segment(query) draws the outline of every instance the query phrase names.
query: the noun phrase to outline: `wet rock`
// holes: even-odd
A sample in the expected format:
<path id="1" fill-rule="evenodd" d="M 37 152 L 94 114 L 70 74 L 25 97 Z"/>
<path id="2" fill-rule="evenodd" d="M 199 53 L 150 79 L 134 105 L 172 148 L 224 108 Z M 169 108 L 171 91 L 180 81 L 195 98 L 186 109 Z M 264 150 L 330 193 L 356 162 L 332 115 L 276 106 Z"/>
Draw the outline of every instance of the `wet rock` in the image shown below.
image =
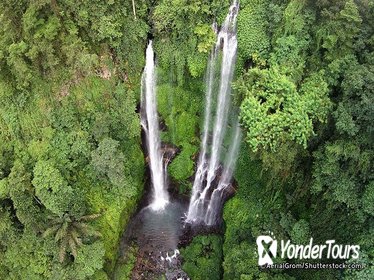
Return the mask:
<path id="1" fill-rule="evenodd" d="M 179 154 L 181 149 L 176 146 L 168 143 L 162 143 L 161 146 L 161 151 L 163 154 L 164 161 L 169 162 L 175 158 L 175 156 Z"/>
<path id="2" fill-rule="evenodd" d="M 180 150 L 177 146 L 167 143 L 162 143 L 161 146 L 161 152 L 163 155 L 163 159 L 166 164 L 170 163 L 180 152 Z M 150 160 L 150 159 L 148 155 L 146 155 L 145 157 L 145 161 L 148 165 Z M 145 146 L 143 150 L 145 151 L 146 147 Z"/>
<path id="3" fill-rule="evenodd" d="M 165 276 L 167 280 L 188 280 L 190 279 L 186 273 L 182 270 L 180 269 L 176 269 L 178 270 L 171 271 L 166 273 Z"/>

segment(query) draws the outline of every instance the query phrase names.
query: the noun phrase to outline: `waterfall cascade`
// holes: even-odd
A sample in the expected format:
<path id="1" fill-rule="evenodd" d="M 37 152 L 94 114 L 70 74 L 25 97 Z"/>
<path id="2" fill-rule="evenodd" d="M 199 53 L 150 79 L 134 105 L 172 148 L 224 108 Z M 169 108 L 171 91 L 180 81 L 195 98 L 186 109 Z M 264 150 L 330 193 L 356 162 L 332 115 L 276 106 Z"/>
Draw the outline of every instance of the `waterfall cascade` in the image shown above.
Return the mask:
<path id="1" fill-rule="evenodd" d="M 152 41 L 150 41 L 146 51 L 146 63 L 141 82 L 141 124 L 146 134 L 146 138 L 151 176 L 153 188 L 153 200 L 150 206 L 154 210 L 162 210 L 169 201 L 169 197 L 166 189 L 167 187 L 167 182 L 166 171 L 167 165 L 164 161 L 161 146 L 157 109 L 156 88 L 156 78 L 154 57 L 154 53 L 152 45 Z"/>
<path id="2" fill-rule="evenodd" d="M 217 41 L 210 58 L 206 76 L 206 104 L 204 116 L 204 123 L 201 147 L 191 198 L 187 215 L 187 222 L 203 222 L 208 225 L 212 225 L 216 222 L 223 203 L 225 189 L 230 186 L 234 167 L 239 147 L 241 133 L 237 118 L 231 126 L 234 130 L 227 153 L 224 148 L 224 141 L 227 131 L 231 105 L 231 85 L 236 57 L 237 44 L 236 31 L 236 22 L 239 6 L 238 2 L 235 0 L 231 7 L 222 27 L 217 36 Z M 223 160 L 224 166 L 223 171 L 220 164 Z M 220 72 L 216 71 L 218 65 Z M 227 156 L 222 159 L 224 153 Z"/>

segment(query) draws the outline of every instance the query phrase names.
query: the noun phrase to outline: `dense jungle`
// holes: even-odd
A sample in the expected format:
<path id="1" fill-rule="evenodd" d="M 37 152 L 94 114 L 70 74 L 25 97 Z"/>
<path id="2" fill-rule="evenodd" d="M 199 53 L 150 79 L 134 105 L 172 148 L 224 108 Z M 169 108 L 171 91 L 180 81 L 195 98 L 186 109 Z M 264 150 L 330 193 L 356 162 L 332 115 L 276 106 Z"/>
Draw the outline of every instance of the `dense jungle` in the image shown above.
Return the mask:
<path id="1" fill-rule="evenodd" d="M 80 0 L 0 0 L 0 279 L 27 280 L 91 280 L 162 279 L 223 280 L 374 279 L 374 4 L 373 0 L 244 0 L 238 2 L 225 0 Z M 207 141 L 220 141 L 224 145 L 237 138 L 236 151 L 224 161 L 219 159 L 220 154 L 230 154 L 229 149 L 218 151 L 211 182 L 228 175 L 231 189 L 214 215 L 219 222 L 213 226 L 204 219 L 196 226 L 182 227 L 178 242 L 178 275 L 159 267 L 141 254 L 143 245 L 127 238 L 131 229 L 135 232 L 137 216 L 156 192 L 152 153 L 172 151 L 165 168 L 166 195 L 181 205 L 178 210 L 165 208 L 168 213 L 183 213 L 176 218 L 183 225 L 190 198 L 202 194 L 195 189 L 200 159 L 205 156 L 212 160 L 215 151 L 203 153 L 204 135 Z M 338 244 L 359 244 L 359 259 L 335 259 L 335 263 L 356 263 L 364 265 L 363 269 L 265 269 L 258 266 L 257 236 L 271 234 L 279 240 L 290 240 L 295 244 L 308 244 L 311 237 L 316 245 L 332 239 Z M 238 118 L 238 134 L 234 136 L 235 125 L 228 124 L 228 136 L 222 137 L 204 126 L 209 98 L 209 73 L 225 71 L 226 38 L 236 38 L 226 92 L 231 101 L 230 111 L 222 109 L 231 123 L 232 113 Z M 154 93 L 153 107 L 146 110 L 147 118 L 144 126 L 144 93 Z M 152 135 L 151 108 L 160 139 L 152 146 L 149 140 Z M 220 38 L 226 24 L 235 35 Z M 154 61 L 156 79 L 146 81 Z M 142 217 L 140 224 L 155 222 L 153 217 Z M 309 260 L 328 264 L 332 259 Z M 303 261 L 296 259 L 288 259 L 292 265 Z M 221 111 L 212 109 L 218 120 Z M 236 14 L 227 21 L 229 11 Z M 148 47 L 152 41 L 154 55 Z M 213 200 L 215 193 L 208 190 Z M 214 59 L 223 61 L 210 64 Z"/>

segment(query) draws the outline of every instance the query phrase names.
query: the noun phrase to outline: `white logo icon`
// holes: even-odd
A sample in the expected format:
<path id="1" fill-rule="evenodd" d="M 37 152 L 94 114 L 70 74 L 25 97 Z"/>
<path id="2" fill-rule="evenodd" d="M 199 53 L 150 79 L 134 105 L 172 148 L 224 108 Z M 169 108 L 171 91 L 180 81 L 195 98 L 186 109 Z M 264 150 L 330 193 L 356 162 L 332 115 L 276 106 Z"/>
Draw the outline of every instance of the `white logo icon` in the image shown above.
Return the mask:
<path id="1" fill-rule="evenodd" d="M 258 264 L 260 266 L 262 266 L 266 264 L 272 265 L 274 261 L 270 258 L 276 256 L 277 248 L 277 241 L 271 237 L 263 235 L 264 236 L 258 236 L 256 242 L 258 249 L 258 253 L 259 257 Z M 269 248 L 267 250 L 264 245 L 268 245 L 266 244 L 270 244 L 270 246 L 266 246 Z M 268 254 L 271 253 L 271 256 Z"/>

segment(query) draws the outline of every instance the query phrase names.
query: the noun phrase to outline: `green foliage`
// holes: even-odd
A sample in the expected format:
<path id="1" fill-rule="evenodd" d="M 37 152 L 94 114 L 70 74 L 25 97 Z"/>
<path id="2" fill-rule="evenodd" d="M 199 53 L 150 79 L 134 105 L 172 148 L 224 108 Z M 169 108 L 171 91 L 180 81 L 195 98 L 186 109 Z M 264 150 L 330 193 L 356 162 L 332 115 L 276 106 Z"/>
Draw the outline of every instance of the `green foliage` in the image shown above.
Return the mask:
<path id="1" fill-rule="evenodd" d="M 11 213 L 10 209 L 8 208 L 1 207 L 0 210 L 0 218 L 1 216 L 0 223 L 0 244 L 2 248 L 2 249 L 8 247 L 16 236 L 17 236 L 17 230 L 13 225 Z"/>
<path id="2" fill-rule="evenodd" d="M 252 1 L 243 5 L 238 16 L 237 29 L 238 27 L 238 51 L 239 55 L 244 61 L 248 60 L 252 60 L 253 57 L 258 55 L 262 58 L 266 58 L 266 55 L 270 46 L 270 40 L 267 28 L 268 28 L 267 11 L 270 1 L 264 0 L 257 0 L 256 1 Z"/>
<path id="3" fill-rule="evenodd" d="M 280 71 L 289 77 L 293 82 L 299 82 L 303 77 L 307 61 L 309 49 L 311 48 L 311 33 L 310 29 L 315 20 L 315 11 L 308 6 L 306 1 L 290 1 L 283 11 L 283 18 L 278 27 L 276 32 L 273 37 L 273 42 L 274 48 L 270 56 L 270 64 L 280 66 Z"/>
<path id="4" fill-rule="evenodd" d="M 113 279 L 116 280 L 122 280 L 131 279 L 132 269 L 134 268 L 136 261 L 136 257 L 137 249 L 135 246 L 131 246 L 126 250 L 125 255 L 118 260 L 114 273 Z"/>
<path id="5" fill-rule="evenodd" d="M 96 173 L 100 176 L 107 176 L 111 183 L 115 186 L 122 186 L 124 183 L 124 175 L 125 171 L 124 162 L 125 159 L 123 153 L 119 149 L 119 142 L 114 140 L 110 138 L 105 138 L 99 143 L 99 147 L 96 150 L 92 152 L 92 159 L 91 163 Z"/>
<path id="6" fill-rule="evenodd" d="M 325 198 L 330 201 L 332 207 L 337 207 L 343 204 L 347 207 L 353 209 L 362 209 L 362 202 L 368 214 L 373 213 L 367 205 L 371 199 L 371 188 L 372 181 L 370 173 L 372 166 L 372 144 L 370 139 L 372 135 L 372 131 L 369 124 L 373 120 L 374 114 L 371 104 L 374 81 L 373 68 L 366 65 L 352 65 L 346 73 L 342 84 L 343 96 L 334 113 L 334 117 L 336 121 L 336 136 L 333 141 L 326 142 L 315 154 L 315 164 L 313 174 L 315 179 L 313 186 L 313 192 L 326 192 Z"/>
<path id="7" fill-rule="evenodd" d="M 318 192 L 323 190 L 324 186 L 328 186 L 329 190 L 329 194 L 326 198 L 333 201 L 335 205 L 343 203 L 349 208 L 355 208 L 359 207 L 359 193 L 361 193 L 360 189 L 362 189 L 362 182 L 358 181 L 359 177 L 363 178 L 366 174 L 360 174 L 363 170 L 370 168 L 369 160 L 369 155 L 364 152 L 362 154 L 358 147 L 352 143 L 343 141 L 338 141 L 334 143 L 326 143 L 323 152 L 318 152 L 315 154 L 316 160 L 315 173 L 315 182 L 313 186 L 313 191 Z M 357 166 L 363 167 L 358 170 Z M 343 169 L 342 162 L 345 165 Z"/>
<path id="8" fill-rule="evenodd" d="M 202 53 L 206 53 L 210 52 L 214 44 L 215 44 L 216 38 L 215 34 L 211 26 L 207 24 L 200 24 L 195 27 L 194 32 L 198 37 L 199 42 L 197 46 L 198 51 Z"/>
<path id="9" fill-rule="evenodd" d="M 203 110 L 203 79 L 209 52 L 216 38 L 210 25 L 215 21 L 221 25 L 231 1 L 189 1 L 183 0 L 135 1 L 136 19 L 132 13 L 132 1 L 0 1 L 0 178 L 0 279 L 54 279 L 58 280 L 87 279 L 129 278 L 136 259 L 136 250 L 130 250 L 128 260 L 119 263 L 113 275 L 120 237 L 136 206 L 143 189 L 144 162 L 140 144 L 140 126 L 136 106 L 139 99 L 141 71 L 144 65 L 144 50 L 148 37 L 153 38 L 158 64 L 158 109 L 165 126 L 162 136 L 163 141 L 176 145 L 181 151 L 169 166 L 170 177 L 181 186 L 180 191 L 190 188 L 196 156 L 200 143 L 198 131 Z M 372 224 L 374 210 L 373 155 L 373 135 L 374 47 L 372 18 L 374 7 L 372 1 L 335 0 L 297 1 L 242 0 L 238 20 L 238 57 L 235 99 L 241 107 L 241 119 L 247 142 L 242 144 L 235 176 L 238 187 L 236 194 L 224 207 L 225 236 L 199 236 L 183 251 L 184 269 L 195 279 L 274 279 L 373 279 L 373 263 Z M 256 236 L 273 231 L 277 237 L 303 243 L 311 237 L 320 242 L 333 238 L 344 244 L 360 244 L 360 258 L 356 261 L 367 265 L 367 269 L 344 271 L 264 271 L 257 268 Z M 92 232 L 100 232 L 101 240 L 85 236 L 84 232 L 75 238 L 73 223 L 78 223 L 85 213 L 99 213 L 103 216 L 91 224 Z M 57 239 L 42 237 L 50 212 L 60 221 L 50 227 Z M 59 246 L 66 248 L 68 258 L 63 265 L 59 263 Z"/>
<path id="10" fill-rule="evenodd" d="M 190 278 L 194 280 L 207 279 L 211 279 L 216 280 L 221 279 L 222 270 L 221 266 L 222 258 L 222 248 L 221 250 L 222 239 L 220 236 L 212 235 L 206 236 L 198 236 L 193 239 L 190 245 L 180 251 L 182 255 L 184 260 L 182 268 L 188 274 Z"/>
<path id="11" fill-rule="evenodd" d="M 174 35 L 178 35 L 182 37 L 190 35 L 190 33 L 193 29 L 196 33 L 204 35 L 206 32 L 202 32 L 202 27 L 197 27 L 199 23 L 203 23 L 205 20 L 209 24 L 208 19 L 218 15 L 227 9 L 227 4 L 222 8 L 220 1 L 215 1 L 211 2 L 204 0 L 191 3 L 184 0 L 180 1 L 176 0 L 163 0 L 160 4 L 156 6 L 153 16 L 153 21 L 154 21 L 156 30 L 162 34 L 165 33 L 170 32 Z"/>
<path id="12" fill-rule="evenodd" d="M 50 163 L 46 161 L 38 161 L 34 169 L 34 178 L 32 182 L 35 188 L 35 193 L 46 208 L 55 214 L 61 216 L 63 215 L 63 213 L 69 210 L 73 195 L 73 190 L 67 183 L 63 178 L 57 169 Z"/>
<path id="13" fill-rule="evenodd" d="M 345 5 L 337 9 L 332 5 L 321 14 L 324 21 L 316 33 L 319 46 L 326 50 L 326 59 L 330 61 L 344 56 L 350 53 L 352 50 L 355 38 L 358 34 L 360 30 L 360 26 L 362 22 L 356 3 L 352 0 L 345 1 L 342 1 L 341 5 Z"/>
<path id="14" fill-rule="evenodd" d="M 102 242 L 95 242 L 88 245 L 81 245 L 77 252 L 77 257 L 74 263 L 74 270 L 76 274 L 76 279 L 86 279 L 93 275 L 95 272 L 103 267 L 104 259 L 104 254 L 105 250 Z"/>
<path id="15" fill-rule="evenodd" d="M 182 150 L 181 151 L 172 162 L 169 167 L 169 171 L 172 177 L 181 183 L 188 178 L 193 175 L 194 160 L 193 157 L 197 152 L 199 143 L 196 133 L 198 125 L 198 119 L 197 115 L 200 110 L 199 101 L 201 97 L 191 89 L 192 90 L 187 91 L 179 87 L 174 87 L 167 84 L 163 84 L 157 88 L 158 98 L 158 109 L 162 118 L 165 120 L 167 131 L 162 133 L 162 137 L 164 141 L 170 142 Z"/>
<path id="16" fill-rule="evenodd" d="M 302 219 L 303 220 L 300 220 L 294 224 L 290 233 L 290 236 L 293 243 L 298 244 L 307 244 L 310 239 L 310 230 L 309 223 L 306 221 Z"/>
<path id="17" fill-rule="evenodd" d="M 306 148 L 308 139 L 314 134 L 313 127 L 313 122 L 325 120 L 330 106 L 329 100 L 327 96 L 327 85 L 320 74 L 315 74 L 306 79 L 298 91 L 295 84 L 288 80 L 287 77 L 279 73 L 276 68 L 272 70 L 261 70 L 254 68 L 244 75 L 242 79 L 237 82 L 236 86 L 238 90 L 244 97 L 241 107 L 241 122 L 247 129 L 247 140 L 250 144 L 253 150 L 256 151 L 260 148 L 274 152 L 284 143 L 290 141 L 294 141 L 298 144 L 302 145 Z"/>
<path id="18" fill-rule="evenodd" d="M 97 270 L 99 271 L 96 271 L 94 275 L 91 277 L 95 280 L 107 280 L 109 279 L 107 274 L 102 270 Z"/>
<path id="19" fill-rule="evenodd" d="M 83 240 L 93 236 L 94 237 L 101 237 L 100 233 L 96 231 L 91 227 L 84 222 L 93 220 L 99 217 L 101 215 L 97 214 L 87 215 L 76 218 L 66 213 L 61 217 L 50 218 L 50 226 L 43 232 L 43 237 L 47 237 L 53 235 L 55 240 L 59 245 L 60 249 L 59 254 L 59 260 L 62 264 L 65 260 L 66 255 L 69 251 L 73 257 L 75 261 L 77 258 L 77 251 L 79 247 L 83 245 Z"/>
<path id="20" fill-rule="evenodd" d="M 207 56 L 201 53 L 200 54 L 192 55 L 188 56 L 187 61 L 188 68 L 191 75 L 191 76 L 195 78 L 200 77 L 202 76 L 205 70 L 207 58 Z"/>
<path id="21" fill-rule="evenodd" d="M 360 253 L 360 255 L 359 259 L 354 261 L 354 263 L 351 259 L 348 263 L 353 263 L 363 265 L 367 268 L 365 269 L 353 269 L 345 271 L 345 274 L 344 279 L 351 280 L 368 280 L 373 278 L 374 274 L 373 259 L 369 257 L 369 255 L 364 251 Z"/>
<path id="22" fill-rule="evenodd" d="M 131 2 L 73 1 L 21 1 L 14 3 L 3 1 L 0 5 L 0 23 L 3 27 L 0 32 L 0 208 L 10 212 L 4 226 L 12 234 L 21 230 L 18 237 L 10 240 L 7 233 L 1 240 L 14 247 L 0 246 L 0 258 L 5 261 L 0 265 L 0 279 L 91 279 L 98 276 L 104 267 L 110 273 L 115 261 L 120 235 L 134 209 L 141 192 L 144 169 L 143 155 L 140 148 L 140 131 L 139 118 L 136 112 L 136 91 L 144 61 L 143 55 L 148 29 L 147 22 L 149 3 L 137 3 L 137 19 L 133 20 Z M 44 231 L 48 213 L 53 213 L 61 218 L 68 212 L 70 219 L 77 219 L 87 212 L 98 212 L 106 210 L 100 220 L 91 225 L 104 236 L 103 242 L 88 243 L 83 240 L 84 245 L 77 249 L 77 258 L 73 264 L 61 266 L 58 261 L 56 244 L 40 235 Z M 29 259 L 21 264 L 21 256 Z"/>
<path id="23" fill-rule="evenodd" d="M 193 171 L 194 163 L 192 159 L 191 160 L 191 156 L 197 152 L 197 151 L 196 147 L 187 143 L 182 146 L 182 151 L 172 162 L 169 167 L 169 171 L 172 177 L 177 180 L 180 181 L 186 179 L 192 175 Z"/>
<path id="24" fill-rule="evenodd" d="M 1 181 L 0 179 L 0 199 L 4 199 L 8 197 L 9 190 L 7 181 L 6 179 L 2 179 Z"/>
<path id="25" fill-rule="evenodd" d="M 266 273 L 258 268 L 258 261 L 256 241 L 257 236 L 270 231 L 274 232 L 278 227 L 275 214 L 281 210 L 283 205 L 283 199 L 277 187 L 271 189 L 266 185 L 267 177 L 261 177 L 261 163 L 252 160 L 249 153 L 250 148 L 247 143 L 242 143 L 237 164 L 237 168 L 234 175 L 239 187 L 234 197 L 225 204 L 223 217 L 226 225 L 223 248 L 224 258 L 223 266 L 224 270 L 223 279 L 251 279 L 264 277 L 275 278 L 284 275 L 279 273 Z M 282 235 L 277 233 L 276 238 L 282 238 Z"/>
<path id="26" fill-rule="evenodd" d="M 14 207 L 16 211 L 16 215 L 18 219 L 22 224 L 31 229 L 36 231 L 41 229 L 44 213 L 39 204 L 37 199 L 35 199 L 34 190 L 31 183 L 31 173 L 26 170 L 24 165 L 19 161 L 15 161 L 12 169 L 7 181 L 8 181 L 9 196 L 13 203 Z"/>
<path id="27" fill-rule="evenodd" d="M 27 231 L 17 237 L 17 239 L 12 240 L 13 245 L 8 247 L 2 259 L 2 263 L 8 268 L 8 272 L 7 278 L 10 279 L 47 279 L 53 276 L 50 269 L 50 265 L 53 257 L 53 252 L 55 248 L 53 241 L 46 242 L 33 233 Z"/>
<path id="28" fill-rule="evenodd" d="M 225 204 L 224 219 L 226 223 L 224 250 L 224 279 L 280 279 L 292 277 L 296 279 L 335 279 L 343 276 L 335 271 L 303 271 L 295 270 L 278 273 L 273 270 L 264 272 L 257 270 L 255 238 L 269 231 L 273 232 L 277 239 L 291 239 L 294 243 L 306 244 L 310 237 L 321 243 L 333 237 L 342 244 L 360 244 L 360 258 L 357 262 L 368 264 L 364 270 L 344 270 L 344 279 L 369 279 L 372 274 L 372 244 L 367 244 L 372 231 L 373 178 L 369 170 L 373 170 L 372 162 L 373 148 L 373 131 L 370 125 L 373 121 L 373 82 L 372 35 L 373 27 L 369 19 L 374 7 L 366 1 L 340 1 L 271 1 L 267 15 L 269 19 L 267 32 L 269 45 L 263 55 L 264 59 L 247 56 L 246 66 L 253 67 L 235 82 L 240 98 L 241 106 L 241 120 L 247 134 L 246 141 L 250 147 L 242 146 L 235 177 L 239 186 L 236 196 Z M 261 159 L 258 172 L 254 171 L 254 159 Z M 247 9 L 259 1 L 250 1 L 241 4 Z M 259 35 L 254 27 L 253 35 Z M 251 260 L 245 263 L 241 259 Z"/>
<path id="29" fill-rule="evenodd" d="M 215 41 L 215 35 L 211 27 L 214 19 L 221 20 L 226 13 L 229 2 L 217 0 L 211 1 L 204 0 L 200 1 L 172 0 L 162 0 L 156 5 L 152 14 L 152 22 L 155 28 L 155 46 L 159 65 L 164 69 L 171 69 L 175 74 L 175 79 L 179 85 L 184 85 L 189 74 L 195 77 L 201 77 L 206 64 L 207 59 L 199 60 L 203 57 L 210 51 Z M 189 73 L 186 71 L 188 66 Z"/>

